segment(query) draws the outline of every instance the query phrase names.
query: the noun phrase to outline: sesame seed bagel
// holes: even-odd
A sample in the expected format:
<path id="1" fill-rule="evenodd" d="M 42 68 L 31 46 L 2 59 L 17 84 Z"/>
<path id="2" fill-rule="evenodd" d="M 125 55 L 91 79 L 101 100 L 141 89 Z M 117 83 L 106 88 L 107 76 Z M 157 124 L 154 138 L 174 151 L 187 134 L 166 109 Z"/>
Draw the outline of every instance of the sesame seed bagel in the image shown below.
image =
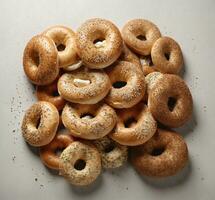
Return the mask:
<path id="1" fill-rule="evenodd" d="M 40 147 L 40 157 L 45 166 L 52 169 L 59 170 L 59 166 L 60 160 L 59 158 L 61 156 L 57 154 L 57 150 L 61 150 L 61 151 L 71 144 L 74 140 L 72 136 L 67 134 L 57 134 L 53 140 L 48 144 L 42 147 Z"/>
<path id="2" fill-rule="evenodd" d="M 52 103 L 59 111 L 62 110 L 65 105 L 66 101 L 58 94 L 57 85 L 57 81 L 54 81 L 54 82 L 48 85 L 44 86 L 37 86 L 36 89 L 36 95 L 38 100 L 41 101 L 46 101 Z"/>
<path id="3" fill-rule="evenodd" d="M 167 74 L 163 74 L 162 76 L 157 82 L 154 87 L 150 90 L 148 98 L 148 106 L 155 119 L 159 121 L 161 123 L 167 126 L 172 127 L 177 127 L 181 126 L 190 119 L 192 113 L 193 103 L 191 94 L 189 89 L 185 82 L 178 76 L 176 75 Z"/>
<path id="4" fill-rule="evenodd" d="M 131 108 L 118 110 L 117 114 L 118 118 L 118 119 L 115 130 L 109 134 L 109 138 L 110 137 L 115 141 L 123 145 L 132 146 L 134 146 L 142 144 L 149 140 L 154 134 L 157 128 L 157 124 L 149 110 L 143 103 L 139 103 L 139 104 Z"/>
<path id="5" fill-rule="evenodd" d="M 21 128 L 22 130 L 22 134 L 26 142 L 33 146 L 42 146 L 47 144 L 51 142 L 54 137 L 56 133 L 59 122 L 59 116 L 58 111 L 54 105 L 48 102 L 43 101 L 39 101 L 31 106 L 26 112 L 23 119 Z"/>
<path id="6" fill-rule="evenodd" d="M 145 80 L 144 76 L 142 72 L 138 66 L 132 63 L 123 61 L 122 61 L 115 63 L 112 67 L 107 69 L 107 73 L 109 77 L 112 84 L 112 87 L 109 93 L 105 99 L 108 104 L 115 108 L 128 108 L 133 106 L 139 102 L 143 97 L 145 93 Z"/>
<path id="7" fill-rule="evenodd" d="M 53 40 L 55 44 L 57 49 L 58 49 L 59 67 L 66 67 L 70 66 L 70 70 L 74 64 L 75 67 L 76 65 L 75 69 L 77 69 L 77 66 L 76 64 L 80 62 L 80 59 L 77 53 L 76 36 L 74 32 L 74 31 L 67 27 L 63 26 L 53 26 L 44 31 L 42 34 L 45 35 Z"/>
<path id="8" fill-rule="evenodd" d="M 187 146 L 183 138 L 178 134 L 174 132 L 166 130 L 158 129 L 157 133 L 147 142 L 141 146 L 133 147 L 131 150 L 131 161 L 133 165 L 140 174 L 148 176 L 158 177 L 162 177 L 171 176 L 175 174 L 183 168 L 186 164 L 188 160 L 188 151 Z"/>
<path id="9" fill-rule="evenodd" d="M 122 40 L 120 32 L 116 26 L 111 22 L 107 20 L 103 19 L 95 18 L 96 19 L 92 19 L 88 20 L 84 23 L 82 25 L 77 31 L 77 42 L 79 53 L 79 55 L 86 66 L 90 68 L 99 69 L 104 68 L 110 65 L 117 60 L 121 53 L 123 43 Z M 97 41 L 100 41 L 101 45 L 96 45 Z"/>
<path id="10" fill-rule="evenodd" d="M 133 50 L 135 52 L 141 55 L 148 55 L 152 52 L 151 51 L 152 46 L 157 39 L 161 37 L 161 34 L 157 26 L 151 22 L 147 20 L 141 19 L 134 19 L 129 21 L 124 25 L 124 26 L 122 30 L 122 35 L 123 39 L 129 48 Z"/>
<path id="11" fill-rule="evenodd" d="M 163 73 L 176 74 L 178 74 L 180 71 L 182 67 L 183 63 L 183 57 L 181 49 L 179 45 L 176 41 L 169 37 L 161 37 L 155 42 L 152 48 L 151 53 L 152 60 L 154 64 L 159 71 Z"/>
<path id="12" fill-rule="evenodd" d="M 52 83 L 56 78 L 59 72 L 58 63 L 57 49 L 56 48 L 53 41 L 49 38 L 45 36 L 39 35 L 37 35 L 32 38 L 27 44 L 24 51 L 23 60 L 23 65 L 25 73 L 31 82 L 37 85 L 46 85 Z"/>
<path id="13" fill-rule="evenodd" d="M 92 144 L 85 142 L 74 141 L 63 151 L 60 157 L 60 175 L 64 176 L 71 184 L 81 186 L 88 185 L 95 181 L 101 172 L 101 159 L 100 155 L 98 151 Z"/>
<path id="14" fill-rule="evenodd" d="M 101 155 L 102 165 L 102 167 L 107 168 L 117 168 L 123 165 L 127 160 L 127 147 L 123 145 L 121 145 L 117 143 L 108 137 L 106 136 L 104 137 L 94 141 L 94 144 L 97 148 Z"/>
<path id="15" fill-rule="evenodd" d="M 116 123 L 117 117 L 115 112 L 113 108 L 112 108 L 106 104 L 102 103 L 92 105 L 68 104 L 64 107 L 62 114 L 62 120 L 65 127 L 69 129 L 72 135 L 82 138 L 91 140 L 101 138 L 108 134 L 114 127 Z"/>
<path id="16" fill-rule="evenodd" d="M 147 87 L 147 94 L 151 93 L 150 92 L 150 90 L 151 90 L 155 87 L 157 82 L 158 82 L 159 79 L 163 77 L 163 74 L 159 72 L 153 72 L 149 74 L 145 77 L 145 79 Z"/>
<path id="17" fill-rule="evenodd" d="M 161 78 L 163 74 L 159 72 L 153 72 L 149 73 L 145 78 L 146 84 L 146 94 L 144 96 L 143 100 L 147 105 L 148 100 L 148 96 L 150 92 L 150 91 L 156 84 L 159 79 L 160 78 Z"/>
<path id="18" fill-rule="evenodd" d="M 58 82 L 58 91 L 61 96 L 65 99 L 71 102 L 82 104 L 94 104 L 98 102 L 104 98 L 107 94 L 109 91 L 111 87 L 110 81 L 107 75 L 104 71 L 100 70 L 92 70 L 85 68 L 81 68 L 81 69 L 74 71 L 70 73 L 66 73 L 61 76 Z M 88 80 L 90 84 L 87 84 L 84 86 L 77 85 L 74 81 L 78 79 L 84 80 Z"/>

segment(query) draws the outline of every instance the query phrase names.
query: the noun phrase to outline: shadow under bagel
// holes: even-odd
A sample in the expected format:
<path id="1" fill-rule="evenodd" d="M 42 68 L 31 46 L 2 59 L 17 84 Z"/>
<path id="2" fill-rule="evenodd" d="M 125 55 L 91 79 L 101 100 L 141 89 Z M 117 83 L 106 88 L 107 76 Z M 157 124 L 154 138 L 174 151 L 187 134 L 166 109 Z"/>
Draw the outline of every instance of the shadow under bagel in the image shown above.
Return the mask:
<path id="1" fill-rule="evenodd" d="M 68 188 L 70 192 L 79 196 L 86 196 L 90 194 L 95 193 L 98 189 L 102 187 L 103 183 L 103 177 L 101 173 L 94 182 L 89 185 L 85 186 L 77 186 L 73 185 L 68 182 L 67 183 Z"/>
<path id="2" fill-rule="evenodd" d="M 188 180 L 191 175 L 191 174 L 193 170 L 192 160 L 190 155 L 188 155 L 188 161 L 184 167 L 174 175 L 165 177 L 155 177 L 143 175 L 139 174 L 139 173 L 134 167 L 131 163 L 130 158 L 130 152 L 129 154 L 129 163 L 134 170 L 137 175 L 137 177 L 141 179 L 143 183 L 145 183 L 153 187 L 161 189 L 165 189 L 176 186 L 182 184 Z"/>

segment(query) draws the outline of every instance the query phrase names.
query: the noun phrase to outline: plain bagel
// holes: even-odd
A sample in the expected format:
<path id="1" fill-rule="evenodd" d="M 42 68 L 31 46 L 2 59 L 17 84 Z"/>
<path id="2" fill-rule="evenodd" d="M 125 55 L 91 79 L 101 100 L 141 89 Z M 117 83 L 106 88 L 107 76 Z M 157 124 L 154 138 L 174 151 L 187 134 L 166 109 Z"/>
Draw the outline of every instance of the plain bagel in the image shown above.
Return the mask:
<path id="1" fill-rule="evenodd" d="M 60 111 L 62 110 L 65 105 L 66 101 L 59 95 L 57 88 L 57 80 L 52 83 L 48 85 L 44 86 L 37 86 L 36 89 L 36 95 L 38 100 L 41 101 L 46 101 L 51 103 Z"/>
<path id="2" fill-rule="evenodd" d="M 58 150 L 63 151 L 63 149 L 64 149 L 71 144 L 74 140 L 72 136 L 68 134 L 57 134 L 53 140 L 48 144 L 42 147 L 40 147 L 40 157 L 43 163 L 48 167 L 52 169 L 59 170 L 60 159 L 58 158 L 60 157 L 57 153 Z"/>

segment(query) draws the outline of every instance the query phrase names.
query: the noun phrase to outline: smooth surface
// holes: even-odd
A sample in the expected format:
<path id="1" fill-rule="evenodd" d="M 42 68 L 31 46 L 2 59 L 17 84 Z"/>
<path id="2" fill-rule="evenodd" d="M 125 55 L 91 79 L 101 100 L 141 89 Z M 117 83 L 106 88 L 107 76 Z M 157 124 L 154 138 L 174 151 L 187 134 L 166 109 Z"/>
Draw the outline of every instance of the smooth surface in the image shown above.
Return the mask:
<path id="1" fill-rule="evenodd" d="M 1 43 L 0 60 L 0 89 L 1 93 L 0 102 L 0 125 L 1 129 L 0 140 L 0 162 L 1 166 L 0 173 L 0 200 L 7 200 L 15 199 L 20 200 L 30 199 L 32 200 L 45 199 L 58 200 L 56 199 L 71 200 L 111 200 L 119 199 L 128 200 L 134 199 L 167 200 L 179 200 L 183 199 L 196 200 L 211 200 L 215 198 L 215 131 L 215 77 L 215 0 L 209 0 L 185 0 L 179 1 L 165 0 L 161 1 L 151 0 L 108 0 L 104 1 L 94 0 L 89 1 L 79 0 L 60 0 L 34 1 L 25 0 L 15 1 L 9 0 L 5 1 L 0 0 L 0 39 Z M 194 101 L 194 118 L 181 131 L 188 143 L 190 155 L 190 165 L 181 173 L 174 177 L 162 180 L 157 180 L 146 178 L 141 178 L 130 165 L 118 170 L 104 172 L 100 178 L 93 186 L 86 188 L 78 188 L 70 186 L 64 179 L 52 173 L 44 167 L 36 153 L 25 143 L 20 133 L 20 125 L 24 112 L 35 100 L 33 93 L 34 89 L 25 77 L 22 67 L 22 58 L 23 50 L 28 40 L 33 36 L 41 32 L 51 25 L 60 24 L 67 25 L 75 30 L 84 20 L 94 17 L 103 17 L 111 20 L 121 28 L 126 21 L 133 18 L 146 18 L 157 24 L 163 35 L 169 35 L 179 42 L 182 48 L 185 60 L 185 72 L 184 76 L 192 92 Z"/>

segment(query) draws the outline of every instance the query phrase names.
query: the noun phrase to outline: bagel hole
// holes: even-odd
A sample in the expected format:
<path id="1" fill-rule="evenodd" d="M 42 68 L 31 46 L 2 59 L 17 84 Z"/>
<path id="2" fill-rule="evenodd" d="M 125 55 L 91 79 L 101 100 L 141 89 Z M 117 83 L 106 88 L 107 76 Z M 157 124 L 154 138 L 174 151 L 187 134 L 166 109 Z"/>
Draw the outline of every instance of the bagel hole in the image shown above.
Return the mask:
<path id="1" fill-rule="evenodd" d="M 151 153 L 152 156 L 158 156 L 162 154 L 165 150 L 165 148 L 164 147 L 160 147 L 158 148 L 154 148 Z"/>
<path id="2" fill-rule="evenodd" d="M 164 53 L 164 55 L 167 61 L 168 60 L 170 59 L 170 54 L 168 53 Z"/>
<path id="3" fill-rule="evenodd" d="M 64 44 L 57 44 L 59 45 L 56 44 L 58 52 L 59 51 L 64 51 L 66 47 Z"/>
<path id="4" fill-rule="evenodd" d="M 85 119 L 90 119 L 94 118 L 94 115 L 91 113 L 85 113 L 81 114 L 80 118 Z"/>
<path id="5" fill-rule="evenodd" d="M 34 52 L 32 56 L 33 62 L 33 64 L 37 67 L 38 67 L 40 62 L 39 53 L 38 52 Z"/>
<path id="6" fill-rule="evenodd" d="M 124 123 L 125 128 L 129 128 L 136 124 L 137 122 L 135 118 L 133 117 L 131 117 L 127 119 Z"/>
<path id="7" fill-rule="evenodd" d="M 114 150 L 115 146 L 113 143 L 111 143 L 107 145 L 104 150 L 105 153 L 109 153 Z"/>
<path id="8" fill-rule="evenodd" d="M 141 34 L 136 37 L 136 38 L 142 41 L 145 41 L 146 39 L 147 38 L 143 35 Z"/>
<path id="9" fill-rule="evenodd" d="M 124 87 L 127 83 L 128 82 L 122 81 L 117 81 L 115 82 L 111 85 L 115 88 L 120 88 Z"/>
<path id="10" fill-rule="evenodd" d="M 54 152 L 56 156 L 60 157 L 61 154 L 64 149 L 62 148 L 57 148 Z"/>
<path id="11" fill-rule="evenodd" d="M 52 92 L 52 96 L 55 97 L 59 96 L 58 90 L 55 90 Z"/>
<path id="12" fill-rule="evenodd" d="M 105 38 L 98 38 L 94 40 L 93 43 L 95 46 L 95 47 L 99 48 L 104 46 L 106 41 Z"/>
<path id="13" fill-rule="evenodd" d="M 86 164 L 86 162 L 84 160 L 80 159 L 79 159 L 75 162 L 74 167 L 76 170 L 83 170 L 85 168 Z"/>
<path id="14" fill-rule="evenodd" d="M 168 107 L 171 112 L 174 110 L 177 100 L 175 98 L 171 97 L 169 97 L 168 100 Z"/>
<path id="15" fill-rule="evenodd" d="M 38 129 L 40 125 L 41 121 L 41 117 L 39 117 L 36 122 L 36 126 L 35 124 L 36 129 Z"/>

